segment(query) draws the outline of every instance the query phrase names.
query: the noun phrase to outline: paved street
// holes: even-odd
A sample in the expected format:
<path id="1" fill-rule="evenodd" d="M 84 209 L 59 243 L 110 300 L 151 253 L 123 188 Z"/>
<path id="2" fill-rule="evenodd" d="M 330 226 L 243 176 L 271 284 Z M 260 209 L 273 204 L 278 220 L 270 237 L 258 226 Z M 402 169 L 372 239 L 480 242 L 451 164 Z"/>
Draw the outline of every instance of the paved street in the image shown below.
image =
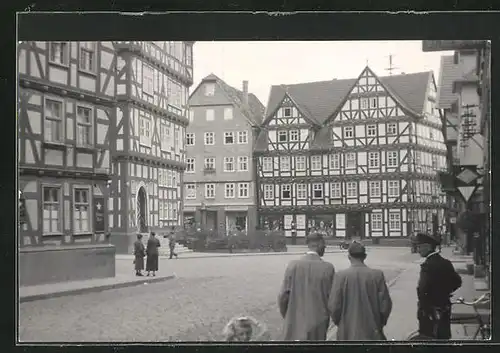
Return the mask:
<path id="1" fill-rule="evenodd" d="M 193 341 L 220 340 L 220 333 L 224 325 L 232 316 L 242 314 L 254 316 L 268 325 L 273 339 L 279 339 L 281 322 L 276 303 L 276 299 L 286 264 L 297 256 L 261 256 L 222 258 L 195 258 L 183 261 L 161 260 L 160 270 L 168 268 L 176 273 L 177 279 L 159 283 L 79 295 L 27 302 L 20 305 L 20 341 L 60 341 L 76 342 L 89 341 Z M 417 257 L 407 249 L 371 249 L 367 262 L 371 265 L 383 269 L 388 282 L 394 278 Z M 326 254 L 325 259 L 332 262 L 338 270 L 348 267 L 347 253 Z"/>

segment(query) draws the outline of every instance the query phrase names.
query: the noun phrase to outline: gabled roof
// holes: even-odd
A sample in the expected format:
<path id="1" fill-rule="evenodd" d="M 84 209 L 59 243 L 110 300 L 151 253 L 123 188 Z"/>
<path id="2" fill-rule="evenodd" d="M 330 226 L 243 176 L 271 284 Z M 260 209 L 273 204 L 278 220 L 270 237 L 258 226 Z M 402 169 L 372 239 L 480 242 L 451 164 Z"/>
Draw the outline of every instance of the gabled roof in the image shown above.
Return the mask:
<path id="1" fill-rule="evenodd" d="M 441 59 L 439 81 L 437 96 L 437 109 L 449 109 L 454 101 L 455 102 L 458 97 L 453 93 L 453 82 L 457 80 L 461 77 L 461 72 L 460 68 L 458 64 L 454 64 L 454 56 L 453 55 L 449 56 L 442 56 Z"/>

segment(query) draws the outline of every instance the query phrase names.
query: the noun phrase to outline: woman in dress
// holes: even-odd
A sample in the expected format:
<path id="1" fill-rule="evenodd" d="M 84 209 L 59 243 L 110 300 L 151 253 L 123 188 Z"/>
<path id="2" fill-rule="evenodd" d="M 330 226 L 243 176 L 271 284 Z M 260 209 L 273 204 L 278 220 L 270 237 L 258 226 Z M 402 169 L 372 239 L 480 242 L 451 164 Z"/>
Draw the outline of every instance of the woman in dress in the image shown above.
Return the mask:
<path id="1" fill-rule="evenodd" d="M 135 266 L 136 276 L 143 276 L 142 271 L 143 269 L 144 271 L 144 258 L 146 254 L 144 245 L 142 242 L 142 234 L 137 234 L 137 239 L 134 244 L 134 257 L 135 255 L 134 262 Z"/>
<path id="2" fill-rule="evenodd" d="M 149 276 L 151 271 L 153 274 L 154 277 L 157 270 L 158 272 L 158 265 L 159 253 L 158 249 L 160 246 L 160 241 L 155 236 L 155 232 L 151 232 L 150 236 L 147 243 L 147 247 L 146 251 L 147 255 L 146 266 L 147 276 Z"/>

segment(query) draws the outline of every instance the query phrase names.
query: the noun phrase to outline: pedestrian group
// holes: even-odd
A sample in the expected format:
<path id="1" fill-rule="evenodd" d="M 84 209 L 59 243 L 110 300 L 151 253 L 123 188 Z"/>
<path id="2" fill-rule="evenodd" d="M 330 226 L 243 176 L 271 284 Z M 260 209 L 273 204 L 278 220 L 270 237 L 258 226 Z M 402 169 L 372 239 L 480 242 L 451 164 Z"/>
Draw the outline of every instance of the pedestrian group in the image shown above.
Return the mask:
<path id="1" fill-rule="evenodd" d="M 134 244 L 134 261 L 136 276 L 143 276 L 142 272 L 144 269 L 144 258 L 146 258 L 146 272 L 149 277 L 151 272 L 154 277 L 159 267 L 159 249 L 161 244 L 155 232 L 151 232 L 146 247 L 142 241 L 142 234 L 138 233 L 137 235 L 137 239 Z M 168 237 L 169 241 L 169 258 L 172 259 L 173 257 L 178 258 L 178 254 L 174 252 L 176 243 L 175 236 L 175 230 L 173 226 Z"/>

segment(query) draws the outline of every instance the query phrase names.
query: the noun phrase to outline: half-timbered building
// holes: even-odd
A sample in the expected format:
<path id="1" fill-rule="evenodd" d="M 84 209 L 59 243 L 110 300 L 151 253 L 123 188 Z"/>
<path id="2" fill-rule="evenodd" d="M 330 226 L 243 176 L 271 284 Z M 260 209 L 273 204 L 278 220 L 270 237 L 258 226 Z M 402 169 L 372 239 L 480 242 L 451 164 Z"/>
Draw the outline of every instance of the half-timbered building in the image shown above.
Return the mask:
<path id="1" fill-rule="evenodd" d="M 90 269 L 86 272 L 81 270 L 85 266 L 94 266 L 84 256 L 91 252 L 95 253 L 99 244 L 108 243 L 104 235 L 108 226 L 106 203 L 111 162 L 110 152 L 111 130 L 115 123 L 115 51 L 111 42 L 44 42 L 24 41 L 18 43 L 18 71 L 19 77 L 18 100 L 18 152 L 19 190 L 25 202 L 26 215 L 19 234 L 21 284 L 32 284 L 71 278 L 77 272 L 77 277 L 114 275 L 114 265 L 106 268 L 113 273 L 97 273 Z M 80 271 L 68 273 L 76 267 L 80 267 Z M 113 255 L 103 244 L 104 252 Z M 39 260 L 45 265 L 41 267 Z"/>
<path id="2" fill-rule="evenodd" d="M 367 66 L 357 78 L 290 85 L 272 86 L 265 117 L 254 153 L 257 166 L 257 193 L 261 226 L 279 227 L 295 242 L 312 229 L 318 229 L 334 238 L 407 237 L 413 230 L 430 228 L 436 213 L 442 221 L 445 200 L 438 183 L 436 172 L 446 168 L 446 149 L 443 138 L 441 120 L 435 105 L 436 87 L 432 72 L 427 72 L 379 77 Z"/>
<path id="3" fill-rule="evenodd" d="M 183 172 L 185 168 L 185 129 L 188 124 L 187 111 L 188 89 L 192 84 L 192 42 L 163 42 L 116 42 L 117 58 L 116 98 L 117 102 L 116 134 L 113 149 L 113 172 L 112 191 L 109 201 L 109 222 L 112 229 L 112 241 L 116 246 L 118 252 L 129 252 L 136 233 L 147 233 L 153 230 L 180 225 L 181 221 Z"/>

